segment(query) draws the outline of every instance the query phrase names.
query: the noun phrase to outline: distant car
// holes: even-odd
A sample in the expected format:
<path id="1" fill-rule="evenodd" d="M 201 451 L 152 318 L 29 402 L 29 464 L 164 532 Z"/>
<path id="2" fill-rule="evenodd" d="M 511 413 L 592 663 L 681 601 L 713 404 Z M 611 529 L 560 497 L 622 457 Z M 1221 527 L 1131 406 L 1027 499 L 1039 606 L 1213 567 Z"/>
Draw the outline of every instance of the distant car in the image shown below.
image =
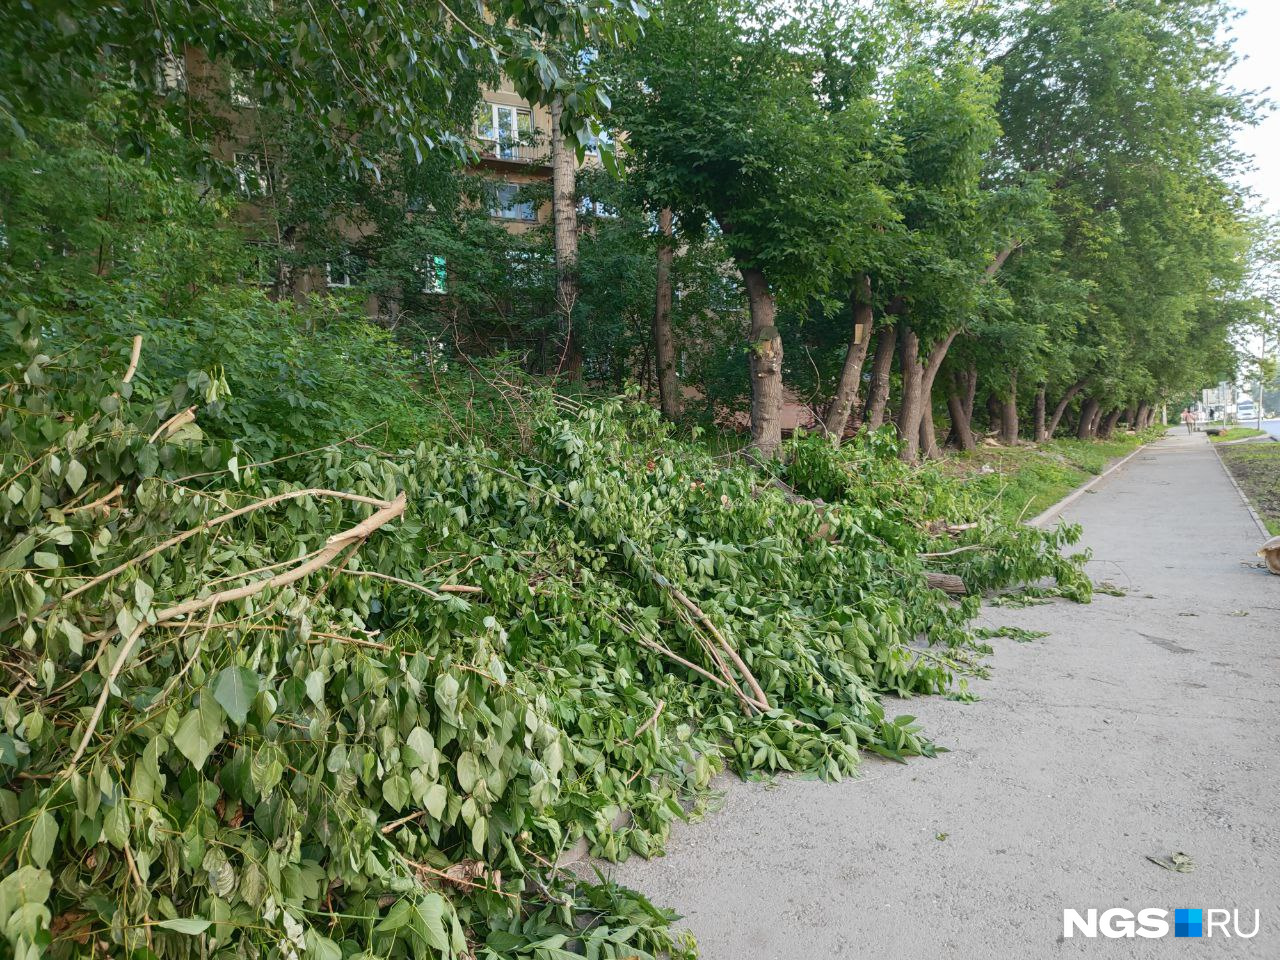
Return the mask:
<path id="1" fill-rule="evenodd" d="M 1242 402 L 1237 405 L 1236 416 L 1238 421 L 1257 420 L 1257 410 L 1255 404 L 1251 401 Z"/>

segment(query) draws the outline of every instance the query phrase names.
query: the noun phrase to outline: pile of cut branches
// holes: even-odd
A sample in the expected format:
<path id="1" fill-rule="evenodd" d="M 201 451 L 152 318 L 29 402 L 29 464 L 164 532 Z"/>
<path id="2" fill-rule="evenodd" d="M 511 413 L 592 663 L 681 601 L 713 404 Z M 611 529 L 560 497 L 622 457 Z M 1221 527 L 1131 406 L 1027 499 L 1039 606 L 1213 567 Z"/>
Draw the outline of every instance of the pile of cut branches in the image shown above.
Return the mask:
<path id="1" fill-rule="evenodd" d="M 911 717 L 889 717 L 880 697 L 946 691 L 977 643 L 968 628 L 977 600 L 954 601 L 926 585 L 927 570 L 964 575 L 977 590 L 1050 576 L 1082 592 L 1079 562 L 1058 556 L 1073 534 L 1001 529 L 938 475 L 899 464 L 883 437 L 838 452 L 814 438 L 797 438 L 781 476 L 724 464 L 673 436 L 652 410 L 619 401 L 583 406 L 530 397 L 528 443 L 515 453 L 473 439 L 386 453 L 344 443 L 259 463 L 233 439 L 203 433 L 202 410 L 234 403 L 217 372 L 194 372 L 176 386 L 150 382 L 137 344 L 76 343 L 30 308 L 8 319 L 2 351 L 10 381 L 0 388 L 0 684 L 5 694 L 0 740 L 0 931 L 18 960 L 89 955 L 180 957 L 635 957 L 692 955 L 692 946 L 672 933 L 673 916 L 634 893 L 556 869 L 575 844 L 607 859 L 659 852 L 673 821 L 698 814 L 722 765 L 747 775 L 796 770 L 835 780 L 855 772 L 861 749 L 898 759 L 933 752 Z"/>

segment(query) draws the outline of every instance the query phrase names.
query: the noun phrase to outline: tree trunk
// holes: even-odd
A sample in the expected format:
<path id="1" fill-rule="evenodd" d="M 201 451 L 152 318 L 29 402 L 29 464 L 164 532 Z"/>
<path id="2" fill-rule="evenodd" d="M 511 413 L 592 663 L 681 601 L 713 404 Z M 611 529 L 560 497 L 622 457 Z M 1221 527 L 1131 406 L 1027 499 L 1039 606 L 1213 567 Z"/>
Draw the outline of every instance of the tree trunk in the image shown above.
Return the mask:
<path id="1" fill-rule="evenodd" d="M 559 124 L 564 108 L 558 96 L 551 105 L 552 212 L 556 277 L 556 301 L 558 342 L 555 375 L 564 374 L 576 381 L 581 375 L 580 337 L 573 328 L 573 315 L 578 295 L 577 261 L 578 257 L 578 231 L 576 185 L 576 159 L 574 151 L 568 148 Z"/>
<path id="2" fill-rule="evenodd" d="M 1000 435 L 1001 442 L 1007 445 L 1013 445 L 1017 443 L 1019 435 L 1019 422 L 1017 404 L 1017 374 L 1015 370 L 1010 374 L 1009 393 L 1001 402 Z"/>
<path id="3" fill-rule="evenodd" d="M 1123 411 L 1118 407 L 1109 412 L 1102 421 L 1098 431 L 1098 434 L 1101 439 L 1106 439 L 1110 438 L 1118 421 Z"/>
<path id="4" fill-rule="evenodd" d="M 652 330 L 660 404 L 663 415 L 673 421 L 683 416 L 683 400 L 677 375 L 675 350 L 671 322 L 673 295 L 672 270 L 674 254 L 671 208 L 663 208 L 659 214 L 660 239 L 657 254 L 656 293 Z"/>
<path id="5" fill-rule="evenodd" d="M 852 331 L 839 381 L 827 409 L 823 424 L 825 431 L 837 444 L 844 435 L 852 410 L 857 402 L 861 378 L 861 373 L 870 342 L 872 320 L 871 287 L 870 277 L 864 274 L 860 277 L 852 299 Z"/>
<path id="6" fill-rule="evenodd" d="M 932 390 L 937 374 L 958 331 L 953 331 L 932 349 L 926 358 L 919 357 L 919 339 L 905 317 L 899 320 L 900 368 L 903 380 L 902 401 L 897 420 L 899 436 L 904 440 L 899 454 L 903 459 L 913 461 L 917 458 L 921 429 L 921 421 L 927 407 L 931 418 Z M 930 445 L 936 455 L 936 438 L 931 438 Z"/>
<path id="7" fill-rule="evenodd" d="M 897 428 L 900 441 L 900 458 L 913 463 L 918 458 L 921 409 L 921 392 L 923 372 L 918 356 L 919 352 L 919 339 L 905 318 L 900 318 L 897 323 L 898 329 L 899 364 L 902 382 L 902 395 L 897 421 Z"/>
<path id="8" fill-rule="evenodd" d="M 1087 397 L 1082 404 L 1077 429 L 1077 437 L 1083 440 L 1092 438 L 1099 406 L 1098 401 L 1092 397 Z"/>
<path id="9" fill-rule="evenodd" d="M 1045 386 L 1042 382 L 1037 389 L 1034 404 L 1034 441 L 1041 444 L 1046 438 L 1046 407 Z"/>
<path id="10" fill-rule="evenodd" d="M 749 301 L 751 321 L 749 340 L 749 365 L 752 391 L 751 414 L 752 446 L 765 459 L 776 457 L 781 441 L 781 414 L 783 395 L 782 367 L 783 345 L 775 324 L 776 314 L 775 298 L 762 272 L 753 267 L 739 266 Z"/>
<path id="11" fill-rule="evenodd" d="M 878 333 L 872 369 L 872 374 L 862 420 L 872 432 L 883 425 L 886 405 L 888 400 L 890 379 L 897 335 L 895 326 L 891 324 L 882 327 Z"/>
<path id="12" fill-rule="evenodd" d="M 967 419 L 971 423 L 974 407 L 978 377 L 975 364 L 970 364 L 964 375 L 965 379 L 965 391 L 963 395 L 964 409 Z"/>
<path id="13" fill-rule="evenodd" d="M 1002 405 L 999 397 L 995 390 L 989 390 L 986 395 L 986 409 L 988 430 L 993 429 L 998 433 L 1000 423 L 1002 414 Z"/>
<path id="14" fill-rule="evenodd" d="M 971 451 L 977 448 L 971 426 L 973 396 L 976 388 L 976 371 L 971 367 L 967 372 L 956 371 L 953 375 L 951 388 L 947 393 L 947 402 L 956 444 L 961 451 Z"/>
<path id="15" fill-rule="evenodd" d="M 1137 419 L 1138 427 L 1135 429 L 1140 430 L 1146 429 L 1149 424 L 1150 406 L 1145 400 L 1138 404 Z"/>
<path id="16" fill-rule="evenodd" d="M 920 425 L 919 435 L 920 455 L 927 459 L 940 459 L 941 452 L 938 446 L 930 396 L 922 390 Z"/>
<path id="17" fill-rule="evenodd" d="M 1077 395 L 1084 385 L 1083 381 L 1078 381 L 1071 386 L 1057 404 L 1045 432 L 1045 439 L 1052 439 L 1063 415 L 1072 399 Z"/>

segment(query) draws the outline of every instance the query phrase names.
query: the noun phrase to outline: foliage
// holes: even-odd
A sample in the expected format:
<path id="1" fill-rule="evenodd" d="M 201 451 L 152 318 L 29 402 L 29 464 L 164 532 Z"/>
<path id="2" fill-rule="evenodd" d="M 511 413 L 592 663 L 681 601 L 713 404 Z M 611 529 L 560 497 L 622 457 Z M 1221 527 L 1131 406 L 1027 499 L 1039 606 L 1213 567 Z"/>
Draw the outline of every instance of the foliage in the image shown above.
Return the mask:
<path id="1" fill-rule="evenodd" d="M 129 90 L 118 119 L 138 154 L 149 154 L 158 132 L 177 120 L 205 142 L 226 124 L 224 107 L 231 96 L 281 108 L 304 119 L 317 143 L 352 170 L 378 162 L 350 132 L 365 131 L 420 159 L 435 149 L 468 150 L 450 114 L 454 95 L 473 96 L 478 84 L 509 77 L 523 96 L 540 103 L 560 94 L 567 107 L 566 124 L 586 142 L 590 119 L 609 98 L 574 66 L 583 42 L 602 48 L 634 35 L 649 11 L 635 1 L 605 0 L 568 4 L 553 0 L 413 4 L 399 0 L 369 5 L 322 3 L 173 0 L 158 6 L 34 0 L 11 18 L 0 44 L 0 113 L 20 139 L 29 120 L 50 115 L 74 116 L 93 95 L 104 74 L 118 79 Z M 201 71 L 188 77 L 183 61 L 194 51 Z"/>
<path id="2" fill-rule="evenodd" d="M 529 433 L 505 448 L 466 435 L 383 453 L 346 444 L 255 462 L 255 439 L 225 434 L 242 422 L 223 375 L 195 369 L 171 389 L 167 365 L 144 361 L 128 380 L 129 341 L 96 339 L 115 327 L 67 321 L 30 304 L 5 317 L 3 446 L 1 621 L 8 636 L 1 748 L 5 934 L 18 957 L 73 955 L 87 938 L 168 957 L 251 950 L 394 956 L 645 956 L 686 950 L 671 939 L 670 916 L 626 890 L 584 883 L 548 867 L 579 838 L 607 859 L 660 851 L 672 821 L 695 813 L 722 764 L 747 774 L 797 769 L 836 779 L 856 771 L 860 747 L 898 758 L 934 750 L 909 717 L 890 718 L 878 696 L 946 691 L 973 641 L 965 627 L 977 601 L 956 605 L 924 586 L 920 552 L 949 539 L 936 524 L 975 517 L 973 505 L 935 474 L 909 486 L 883 434 L 841 452 L 812 437 L 796 438 L 787 480 L 831 499 L 825 509 L 778 491 L 755 469 L 725 466 L 673 437 L 651 409 L 621 403 L 566 408 L 546 395 L 511 393 Z M 1069 536 L 1008 530 L 1000 551 L 1006 563 L 966 568 L 985 585 L 1055 574 L 1074 583 L 1079 566 L 1056 555 Z M 313 572 L 290 576 L 377 508 L 393 515 Z M 180 356 L 190 349 L 169 325 L 146 327 L 144 354 Z M 750 709 L 728 688 L 756 677 L 769 708 Z M 743 657 L 741 668 L 724 665 L 712 629 Z M 322 394 L 340 374 L 320 369 Z"/>

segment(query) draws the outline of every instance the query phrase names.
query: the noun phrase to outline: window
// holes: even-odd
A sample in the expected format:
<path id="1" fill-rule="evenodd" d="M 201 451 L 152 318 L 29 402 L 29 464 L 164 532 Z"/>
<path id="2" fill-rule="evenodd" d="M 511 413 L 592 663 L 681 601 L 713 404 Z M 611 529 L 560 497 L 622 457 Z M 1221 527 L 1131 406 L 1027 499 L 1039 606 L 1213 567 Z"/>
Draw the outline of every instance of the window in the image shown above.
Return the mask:
<path id="1" fill-rule="evenodd" d="M 585 196 L 580 199 L 578 207 L 581 213 L 598 217 L 612 218 L 616 216 L 615 212 L 601 201 L 594 200 Z"/>
<path id="2" fill-rule="evenodd" d="M 498 218 L 511 220 L 532 221 L 536 219 L 534 204 L 530 201 L 517 201 L 520 188 L 518 184 L 510 183 L 503 183 L 496 186 L 494 203 L 491 209 L 491 215 Z"/>
<path id="3" fill-rule="evenodd" d="M 532 118 L 529 110 L 514 106 L 485 102 L 478 109 L 476 123 L 476 136 L 481 141 L 483 153 L 500 159 L 517 160 L 530 159 L 530 142 L 532 138 Z"/>
<path id="4" fill-rule="evenodd" d="M 598 131 L 591 133 L 584 148 L 585 154 L 589 156 L 599 156 L 602 147 L 609 148 L 613 143 L 611 135 L 601 127 Z"/>
<path id="5" fill-rule="evenodd" d="M 442 295 L 447 292 L 447 265 L 446 260 L 443 256 L 435 255 L 428 258 L 426 262 L 418 268 L 418 272 L 423 275 L 424 279 L 422 290 L 423 294 L 435 294 Z"/>
<path id="6" fill-rule="evenodd" d="M 268 287 L 273 287 L 276 283 L 279 264 L 275 249 L 270 243 L 258 241 L 250 241 L 248 245 L 249 249 L 249 262 L 242 279 L 257 286 Z"/>
<path id="7" fill-rule="evenodd" d="M 357 256 L 348 252 L 341 260 L 326 263 L 326 284 L 331 289 L 350 289 L 355 287 L 360 283 L 363 272 L 363 261 Z"/>
<path id="8" fill-rule="evenodd" d="M 244 72 L 233 68 L 228 72 L 228 84 L 231 102 L 236 106 L 245 107 L 253 107 L 259 105 L 254 95 L 254 86 L 252 77 Z"/>
<path id="9" fill-rule="evenodd" d="M 242 197 L 249 198 L 270 196 L 273 191 L 273 172 L 271 163 L 263 154 L 252 152 L 237 152 L 234 156 L 234 170 L 238 191 Z"/>
<path id="10" fill-rule="evenodd" d="M 187 79 L 185 63 L 181 57 L 177 55 L 166 53 L 160 57 L 156 65 L 155 76 L 155 86 L 157 93 L 161 94 L 186 92 L 187 86 Z"/>

